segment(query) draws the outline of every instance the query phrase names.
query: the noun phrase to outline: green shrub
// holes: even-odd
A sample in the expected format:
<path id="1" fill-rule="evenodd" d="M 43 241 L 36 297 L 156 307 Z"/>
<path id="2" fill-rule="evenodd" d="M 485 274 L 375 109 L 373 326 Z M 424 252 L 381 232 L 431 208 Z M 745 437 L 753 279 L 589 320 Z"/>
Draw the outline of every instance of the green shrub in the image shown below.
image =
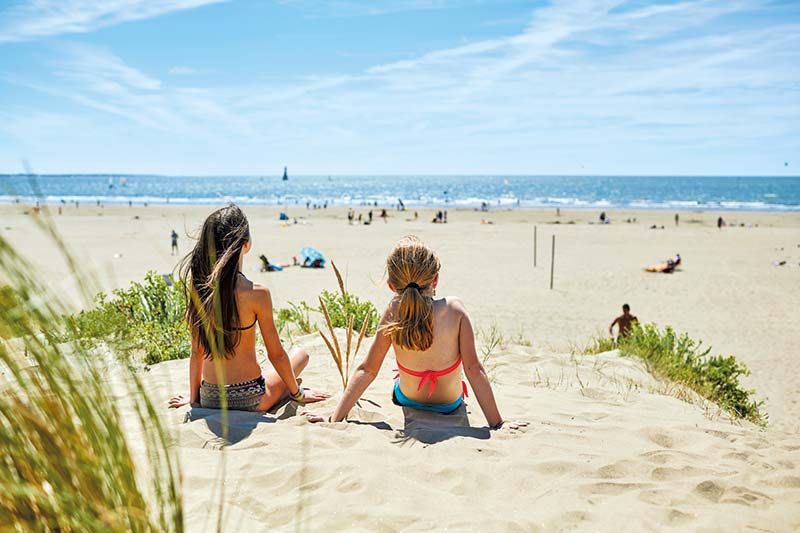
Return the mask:
<path id="1" fill-rule="evenodd" d="M 308 305 L 305 301 L 301 301 L 299 305 L 292 302 L 288 302 L 289 308 L 278 309 L 275 320 L 277 330 L 282 334 L 292 323 L 299 333 L 304 335 L 312 333 L 316 330 L 311 323 L 310 312 L 316 310 Z"/>
<path id="2" fill-rule="evenodd" d="M 767 415 L 761 411 L 764 401 L 754 401 L 755 391 L 741 388 L 740 377 L 749 375 L 749 371 L 745 365 L 737 361 L 734 356 L 709 356 L 711 348 L 703 348 L 702 341 L 695 341 L 685 333 L 679 335 L 669 325 L 662 331 L 654 324 L 635 324 L 629 336 L 621 338 L 617 346 L 623 356 L 633 356 L 643 360 L 649 372 L 658 377 L 682 384 L 715 403 L 736 417 L 745 419 L 760 425 L 766 425 Z M 614 345 L 611 339 L 594 338 L 590 353 L 597 353 L 613 349 Z"/>
<path id="3" fill-rule="evenodd" d="M 185 301 L 180 283 L 174 283 L 170 286 L 162 276 L 152 271 L 147 273 L 143 283 L 132 283 L 129 288 L 113 290 L 111 299 L 103 293 L 96 295 L 96 308 L 67 317 L 66 339 L 77 339 L 88 345 L 102 340 L 114 345 L 116 349 L 129 356 L 136 351 L 143 351 L 145 363 L 154 364 L 162 361 L 188 357 L 190 353 L 190 338 L 189 331 L 184 321 Z"/>
<path id="4" fill-rule="evenodd" d="M 353 327 L 354 331 L 360 331 L 365 321 L 367 321 L 367 327 L 366 334 L 371 336 L 375 334 L 379 320 L 379 315 L 374 305 L 369 301 L 362 301 L 355 295 L 348 293 L 344 296 L 340 293 L 336 293 L 325 290 L 320 294 L 320 298 L 325 305 L 330 316 L 331 322 L 334 328 L 347 328 L 350 314 L 354 316 L 354 323 Z M 321 308 L 316 310 L 321 313 Z"/>

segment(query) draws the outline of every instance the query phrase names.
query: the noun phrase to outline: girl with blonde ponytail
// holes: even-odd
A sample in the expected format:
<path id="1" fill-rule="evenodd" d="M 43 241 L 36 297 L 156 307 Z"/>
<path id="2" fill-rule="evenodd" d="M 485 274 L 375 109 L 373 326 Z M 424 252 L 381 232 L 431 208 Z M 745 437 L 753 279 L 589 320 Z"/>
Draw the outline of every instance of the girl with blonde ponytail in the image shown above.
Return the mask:
<path id="1" fill-rule="evenodd" d="M 191 332 L 191 349 L 189 379 L 189 393 L 172 397 L 170 407 L 176 408 L 189 403 L 211 408 L 223 408 L 254 411 L 267 411 L 283 396 L 287 395 L 301 403 L 321 401 L 329 396 L 301 388 L 297 378 L 308 363 L 308 355 L 303 349 L 294 349 L 287 354 L 281 344 L 273 319 L 272 300 L 268 289 L 249 280 L 242 272 L 243 257 L 251 248 L 249 224 L 239 206 L 231 205 L 214 212 L 205 220 L 198 241 L 191 253 L 184 258 L 180 270 L 187 304 L 186 319 Z M 263 374 L 256 357 L 256 324 L 261 332 L 272 367 Z"/>
<path id="2" fill-rule="evenodd" d="M 440 261 L 436 253 L 414 236 L 409 236 L 402 239 L 391 252 L 387 260 L 388 287 L 395 294 L 383 313 L 377 333 L 369 352 L 350 380 L 342 399 L 330 418 L 316 413 L 306 413 L 312 422 L 329 421 L 336 422 L 344 420 L 353 406 L 378 374 L 390 346 L 394 349 L 399 374 L 394 382 L 392 400 L 397 405 L 442 413 L 451 413 L 460 408 L 467 393 L 466 384 L 462 382 L 462 368 L 491 429 L 498 429 L 504 424 L 496 404 L 489 380 L 477 356 L 473 331 L 469 317 L 460 299 L 453 297 L 435 298 L 435 290 L 439 281 Z M 516 428 L 525 423 L 508 423 L 509 427 Z"/>

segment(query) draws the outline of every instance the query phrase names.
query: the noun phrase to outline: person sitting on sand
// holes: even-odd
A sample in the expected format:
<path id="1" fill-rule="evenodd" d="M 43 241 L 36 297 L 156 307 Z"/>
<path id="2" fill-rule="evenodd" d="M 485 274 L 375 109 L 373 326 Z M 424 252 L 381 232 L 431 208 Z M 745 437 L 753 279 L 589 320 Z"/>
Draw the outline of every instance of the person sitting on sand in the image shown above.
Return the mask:
<path id="1" fill-rule="evenodd" d="M 390 253 L 387 262 L 388 286 L 395 294 L 383 313 L 375 338 L 365 359 L 354 373 L 340 402 L 330 418 L 316 413 L 306 413 L 312 422 L 328 421 L 341 422 L 378 374 L 390 346 L 394 349 L 398 369 L 398 377 L 394 382 L 392 398 L 396 405 L 447 414 L 460 407 L 467 392 L 466 386 L 462 381 L 462 366 L 491 429 L 498 429 L 505 423 L 498 409 L 488 377 L 476 354 L 474 335 L 470 319 L 460 299 L 453 297 L 434 298 L 439 278 L 440 261 L 436 253 L 412 235 L 401 240 Z M 517 428 L 526 423 L 508 423 L 508 427 Z"/>
<path id="2" fill-rule="evenodd" d="M 199 239 L 192 252 L 182 261 L 181 272 L 187 305 L 186 316 L 191 332 L 191 353 L 189 365 L 189 393 L 170 398 L 169 406 L 175 408 L 191 403 L 207 408 L 222 408 L 224 391 L 228 409 L 252 411 L 267 411 L 286 395 L 301 404 L 325 400 L 328 395 L 300 387 L 298 376 L 307 365 L 309 357 L 306 351 L 295 347 L 287 354 L 281 343 L 273 318 L 273 307 L 270 290 L 247 279 L 241 270 L 243 257 L 252 247 L 248 221 L 238 206 L 232 205 L 213 212 L 204 222 Z M 263 338 L 272 367 L 263 374 L 256 357 L 256 328 L 257 324 Z"/>
<path id="3" fill-rule="evenodd" d="M 609 332 L 613 338 L 614 335 L 613 330 L 615 324 L 618 328 L 618 335 L 616 338 L 617 343 L 622 338 L 628 337 L 632 330 L 633 323 L 638 322 L 638 318 L 630 313 L 630 307 L 627 303 L 622 305 L 623 314 L 614 319 L 609 328 Z"/>

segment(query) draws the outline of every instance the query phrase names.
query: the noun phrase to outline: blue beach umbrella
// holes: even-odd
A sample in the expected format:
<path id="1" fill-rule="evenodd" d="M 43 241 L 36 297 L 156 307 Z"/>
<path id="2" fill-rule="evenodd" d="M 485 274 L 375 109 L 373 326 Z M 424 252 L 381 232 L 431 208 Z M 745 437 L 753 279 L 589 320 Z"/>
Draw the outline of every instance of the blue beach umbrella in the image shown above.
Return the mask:
<path id="1" fill-rule="evenodd" d="M 311 265 L 318 261 L 319 261 L 319 267 L 324 267 L 326 261 L 322 253 L 315 249 L 310 247 L 305 247 L 300 250 L 300 255 L 302 259 L 302 264 L 306 264 Z"/>

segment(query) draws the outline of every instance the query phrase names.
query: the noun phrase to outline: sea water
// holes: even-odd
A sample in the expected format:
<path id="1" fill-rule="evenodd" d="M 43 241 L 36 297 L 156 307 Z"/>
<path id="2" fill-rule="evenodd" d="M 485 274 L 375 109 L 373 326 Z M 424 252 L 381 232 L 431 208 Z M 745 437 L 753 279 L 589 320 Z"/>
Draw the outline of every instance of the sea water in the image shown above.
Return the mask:
<path id="1" fill-rule="evenodd" d="M 408 207 L 468 207 L 537 208 L 547 207 L 608 209 L 618 208 L 688 210 L 716 209 L 725 210 L 800 211 L 800 177 L 616 176 L 387 176 L 292 176 L 285 182 L 280 175 L 260 176 L 170 176 L 107 174 L 103 175 L 45 175 L 33 177 L 22 175 L 0 175 L 0 202 L 33 201 L 39 200 L 50 203 L 91 203 L 210 204 L 232 202 L 249 205 L 303 205 L 356 206 L 377 204 L 383 207 L 396 206 L 400 200 Z"/>

